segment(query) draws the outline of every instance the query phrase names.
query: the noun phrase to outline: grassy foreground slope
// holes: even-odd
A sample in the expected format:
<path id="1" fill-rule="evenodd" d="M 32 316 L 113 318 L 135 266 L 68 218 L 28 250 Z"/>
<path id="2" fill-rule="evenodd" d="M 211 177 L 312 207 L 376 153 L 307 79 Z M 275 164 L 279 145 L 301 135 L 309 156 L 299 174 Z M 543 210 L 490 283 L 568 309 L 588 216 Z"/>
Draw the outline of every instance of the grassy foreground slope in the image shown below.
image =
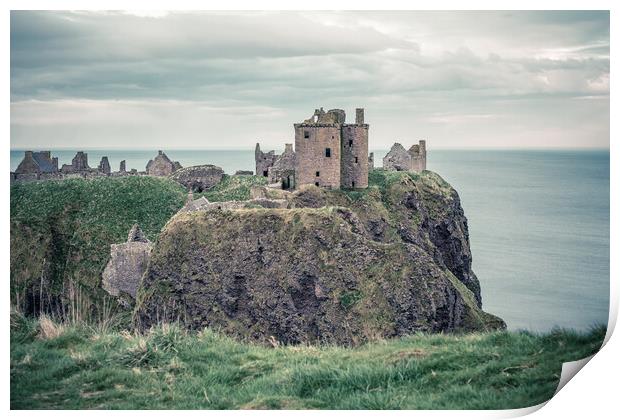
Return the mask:
<path id="1" fill-rule="evenodd" d="M 157 327 L 143 335 L 126 332 L 106 332 L 85 326 L 60 326 L 43 317 L 42 322 L 12 315 L 10 362 L 12 409 L 70 409 L 85 408 L 130 409 L 268 409 L 506 409 L 536 405 L 551 398 L 559 380 L 562 362 L 583 358 L 597 351 L 604 337 L 605 328 L 597 328 L 586 334 L 558 331 L 543 335 L 510 332 L 458 335 L 417 335 L 350 348 L 330 346 L 281 346 L 270 348 L 240 342 L 209 330 L 191 334 L 175 326 Z"/>

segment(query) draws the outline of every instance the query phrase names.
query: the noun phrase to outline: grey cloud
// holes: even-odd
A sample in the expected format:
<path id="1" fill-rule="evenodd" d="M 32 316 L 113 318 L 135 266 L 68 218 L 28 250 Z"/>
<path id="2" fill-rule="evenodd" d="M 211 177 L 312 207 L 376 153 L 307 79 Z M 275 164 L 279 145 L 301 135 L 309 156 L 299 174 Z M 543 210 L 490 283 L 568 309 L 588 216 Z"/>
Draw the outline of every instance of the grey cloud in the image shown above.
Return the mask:
<path id="1" fill-rule="evenodd" d="M 388 142 L 405 124 L 414 122 L 423 130 L 430 130 L 451 145 L 437 124 L 468 125 L 473 121 L 487 126 L 488 134 L 515 119 L 543 124 L 538 116 L 527 119 L 526 114 L 547 109 L 548 124 L 567 124 L 554 113 L 575 114 L 574 125 L 586 125 L 580 115 L 605 123 L 605 116 L 597 117 L 582 110 L 595 102 L 597 111 L 608 106 L 609 84 L 609 13 L 601 12 L 287 12 L 173 13 L 158 19 L 139 17 L 116 12 L 26 12 L 11 12 L 11 63 L 12 145 L 43 135 L 62 125 L 59 138 L 66 140 L 72 124 L 91 133 L 111 133 L 122 137 L 122 130 L 107 126 L 95 115 L 99 112 L 137 137 L 140 125 L 160 126 L 163 122 L 189 121 L 184 133 L 189 145 L 199 137 L 190 132 L 204 120 L 221 130 L 240 113 L 249 120 L 253 111 L 262 117 L 249 124 L 247 130 L 271 132 L 274 123 L 287 126 L 319 105 L 351 108 L 362 105 L 375 109 L 377 123 L 391 124 L 394 128 L 374 130 Z M 89 124 L 80 121 L 80 103 L 90 114 Z M 243 127 L 236 127 L 238 143 L 244 139 Z M 161 126 L 158 131 L 169 133 L 169 128 Z M 45 114 L 57 116 L 57 124 Z M 168 112 L 174 119 L 162 118 Z M 500 115 L 495 118 L 475 116 Z"/>

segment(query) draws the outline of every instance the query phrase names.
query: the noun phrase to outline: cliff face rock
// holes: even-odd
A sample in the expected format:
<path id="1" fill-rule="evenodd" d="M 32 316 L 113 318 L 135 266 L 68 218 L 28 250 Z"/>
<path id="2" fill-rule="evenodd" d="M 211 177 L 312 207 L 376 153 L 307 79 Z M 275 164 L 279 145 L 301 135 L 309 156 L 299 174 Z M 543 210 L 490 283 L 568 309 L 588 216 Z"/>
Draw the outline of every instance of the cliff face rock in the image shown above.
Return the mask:
<path id="1" fill-rule="evenodd" d="M 370 178 L 371 187 L 363 192 L 327 191 L 310 186 L 289 196 L 288 209 L 260 209 L 218 210 L 179 213 L 168 222 L 153 249 L 149 265 L 138 293 L 135 319 L 139 326 L 146 327 L 161 321 L 178 321 L 191 328 L 214 327 L 235 335 L 261 341 L 272 337 L 284 343 L 321 342 L 353 344 L 376 338 L 399 336 L 419 331 L 440 332 L 483 330 L 505 327 L 503 320 L 481 311 L 479 283 L 472 271 L 466 220 L 456 192 L 436 174 L 425 172 L 420 174 L 373 171 Z"/>

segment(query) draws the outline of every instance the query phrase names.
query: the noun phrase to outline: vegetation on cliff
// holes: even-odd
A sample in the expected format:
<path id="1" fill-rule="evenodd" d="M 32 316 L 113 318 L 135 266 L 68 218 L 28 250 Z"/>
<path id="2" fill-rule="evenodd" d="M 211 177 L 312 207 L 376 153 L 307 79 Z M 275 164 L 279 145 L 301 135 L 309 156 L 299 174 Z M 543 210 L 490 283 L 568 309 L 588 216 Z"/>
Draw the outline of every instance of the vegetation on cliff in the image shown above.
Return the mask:
<path id="1" fill-rule="evenodd" d="M 421 334 L 349 348 L 333 346 L 278 346 L 274 348 L 241 342 L 208 329 L 193 333 L 174 326 L 160 326 L 142 334 L 108 330 L 82 325 L 58 325 L 45 318 L 40 322 L 13 314 L 11 318 L 10 372 L 12 409 L 379 409 L 502 409 L 526 407 L 541 403 L 552 397 L 560 377 L 562 363 L 591 355 L 599 349 L 606 330 L 601 327 L 583 334 L 560 330 L 541 335 L 524 332 L 500 332 L 459 335 L 433 335 Z"/>
<path id="2" fill-rule="evenodd" d="M 357 191 L 326 190 L 310 185 L 288 196 L 288 209 L 255 208 L 177 214 L 166 224 L 151 255 L 151 260 L 138 293 L 135 319 L 142 329 L 159 323 L 176 321 L 192 329 L 219 328 L 232 335 L 266 341 L 271 336 L 284 343 L 329 342 L 343 344 L 357 344 L 370 340 L 423 332 L 485 331 L 504 327 L 503 321 L 481 310 L 479 282 L 472 271 L 467 224 L 457 192 L 432 171 L 419 174 L 373 171 L 370 188 Z"/>
<path id="3" fill-rule="evenodd" d="M 11 268 L 10 272 L 11 302 L 26 313 L 37 315 L 42 312 L 64 317 L 68 314 L 73 318 L 88 319 L 101 317 L 107 293 L 101 289 L 101 275 L 110 255 L 110 244 L 125 241 L 129 230 L 134 223 L 138 223 L 150 239 L 155 239 L 166 222 L 184 203 L 186 196 L 184 189 L 174 182 L 162 178 L 148 177 L 121 177 L 113 178 L 75 179 L 17 184 L 11 186 L 10 225 Z"/>

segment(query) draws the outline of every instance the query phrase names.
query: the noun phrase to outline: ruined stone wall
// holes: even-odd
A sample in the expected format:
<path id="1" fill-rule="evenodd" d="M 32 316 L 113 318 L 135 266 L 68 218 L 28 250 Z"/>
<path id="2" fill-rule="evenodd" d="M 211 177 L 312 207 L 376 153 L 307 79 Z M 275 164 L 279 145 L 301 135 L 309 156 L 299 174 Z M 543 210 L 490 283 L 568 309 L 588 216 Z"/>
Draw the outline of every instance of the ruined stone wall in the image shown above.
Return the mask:
<path id="1" fill-rule="evenodd" d="M 283 189 L 291 189 L 295 188 L 295 167 L 296 155 L 293 149 L 293 144 L 285 144 L 285 151 L 279 156 L 268 170 L 268 180 L 269 184 L 280 183 Z"/>
<path id="2" fill-rule="evenodd" d="M 114 296 L 118 296 L 122 293 L 126 293 L 135 299 L 137 288 L 139 287 L 143 274 L 146 270 L 150 257 L 152 245 L 144 235 L 138 226 L 134 225 L 129 233 L 127 242 L 118 244 L 112 244 L 110 251 L 110 259 L 104 270 L 102 277 L 102 287 L 109 293 Z"/>
<path id="3" fill-rule="evenodd" d="M 224 173 L 223 169 L 214 165 L 198 165 L 190 167 L 183 168 L 170 175 L 170 179 L 175 181 L 194 192 L 202 192 L 211 188 L 217 184 L 222 180 Z"/>
<path id="4" fill-rule="evenodd" d="M 234 175 L 239 176 L 251 176 L 255 173 L 253 171 L 245 170 L 237 170 Z"/>
<path id="5" fill-rule="evenodd" d="M 98 169 L 99 171 L 107 175 L 109 175 L 111 173 L 111 169 L 107 156 L 103 156 L 99 164 Z"/>
<path id="6" fill-rule="evenodd" d="M 55 173 L 41 173 L 38 178 L 40 180 L 56 180 L 63 179 L 63 175 L 57 172 L 53 172 Z"/>
<path id="7" fill-rule="evenodd" d="M 369 126 L 366 124 L 344 124 L 342 128 L 341 159 L 341 186 L 345 188 L 364 188 L 368 187 L 368 132 Z"/>
<path id="8" fill-rule="evenodd" d="M 295 175 L 296 187 L 312 184 L 327 188 L 339 188 L 341 183 L 340 163 L 341 159 L 341 130 L 339 124 L 303 123 L 294 125 L 295 131 L 295 150 L 296 154 Z M 329 147 L 331 157 L 326 157 L 326 151 Z"/>
<path id="9" fill-rule="evenodd" d="M 36 173 L 25 173 L 21 174 L 15 173 L 14 176 L 13 181 L 16 182 L 25 182 L 34 181 L 38 180 L 38 174 Z"/>
<path id="10" fill-rule="evenodd" d="M 180 164 L 177 162 L 173 162 L 168 158 L 166 154 L 161 151 L 159 151 L 157 156 L 153 159 L 148 162 L 146 167 L 146 171 L 148 175 L 155 176 L 168 176 L 180 168 Z"/>
<path id="11" fill-rule="evenodd" d="M 236 210 L 258 208 L 288 208 L 288 200 L 285 198 L 274 199 L 276 198 L 258 197 L 243 201 L 231 200 L 233 201 L 215 202 L 210 202 L 204 197 L 194 200 L 192 195 L 190 195 L 184 207 L 178 211 L 181 213 L 203 211 L 230 210 Z"/>
<path id="12" fill-rule="evenodd" d="M 407 150 L 399 143 L 395 143 L 390 150 L 383 159 L 383 169 L 393 171 L 407 171 L 411 170 L 411 156 Z"/>
<path id="13" fill-rule="evenodd" d="M 426 140 L 420 140 L 419 143 L 420 155 L 421 165 L 420 163 L 421 170 L 426 170 L 427 155 L 426 146 Z"/>
<path id="14" fill-rule="evenodd" d="M 260 148 L 260 144 L 257 142 L 255 150 L 255 156 L 256 176 L 263 176 L 267 177 L 269 169 L 275 162 L 278 157 L 273 150 L 266 152 L 262 152 Z"/>
<path id="15" fill-rule="evenodd" d="M 418 144 L 414 144 L 409 150 L 409 155 L 410 153 L 412 161 L 411 164 L 411 170 L 413 171 L 420 172 L 426 169 L 426 144 L 425 140 L 420 140 Z"/>
<path id="16" fill-rule="evenodd" d="M 80 171 L 89 170 L 91 169 L 88 164 L 88 158 L 87 154 L 81 151 L 77 152 L 76 156 L 72 159 L 72 163 L 71 167 L 72 167 L 74 171 Z"/>

